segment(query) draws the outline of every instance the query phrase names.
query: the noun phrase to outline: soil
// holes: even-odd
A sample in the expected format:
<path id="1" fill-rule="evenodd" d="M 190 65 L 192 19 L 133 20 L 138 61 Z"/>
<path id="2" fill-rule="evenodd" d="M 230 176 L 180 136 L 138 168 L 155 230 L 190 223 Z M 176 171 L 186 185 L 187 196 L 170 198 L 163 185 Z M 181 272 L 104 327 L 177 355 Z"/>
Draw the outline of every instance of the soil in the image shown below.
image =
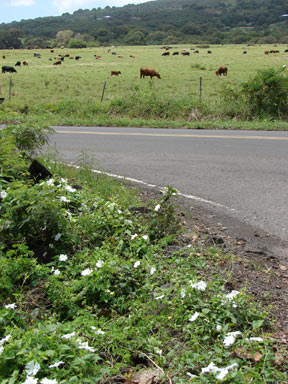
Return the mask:
<path id="1" fill-rule="evenodd" d="M 270 317 L 274 320 L 274 335 L 280 342 L 288 347 L 288 244 L 258 229 L 242 223 L 222 213 L 210 210 L 206 207 L 193 203 L 182 197 L 175 197 L 173 203 L 181 219 L 183 230 L 179 236 L 179 241 L 184 245 L 191 244 L 197 246 L 215 246 L 225 253 L 234 255 L 231 262 L 217 265 L 217 269 L 229 271 L 231 277 L 226 290 L 240 290 L 245 288 L 246 292 L 253 297 L 255 301 L 262 303 L 264 307 L 271 305 Z M 160 199 L 162 194 L 157 190 L 141 186 L 141 196 L 144 201 Z"/>

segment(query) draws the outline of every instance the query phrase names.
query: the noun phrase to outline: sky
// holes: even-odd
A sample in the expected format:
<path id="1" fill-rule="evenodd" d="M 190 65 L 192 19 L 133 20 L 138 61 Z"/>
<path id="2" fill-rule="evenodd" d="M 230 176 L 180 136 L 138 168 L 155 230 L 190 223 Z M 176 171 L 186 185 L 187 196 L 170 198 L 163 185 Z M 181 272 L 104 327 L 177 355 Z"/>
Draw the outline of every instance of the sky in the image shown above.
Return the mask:
<path id="1" fill-rule="evenodd" d="M 107 6 L 113 6 L 120 7 L 129 4 L 138 4 L 146 2 L 150 0 L 129 0 L 131 1 L 123 0 L 0 0 L 0 23 L 8 23 L 12 21 L 19 21 L 23 19 L 33 19 L 38 17 L 53 16 L 58 16 L 66 12 L 72 13 L 79 9 L 105 8 Z"/>

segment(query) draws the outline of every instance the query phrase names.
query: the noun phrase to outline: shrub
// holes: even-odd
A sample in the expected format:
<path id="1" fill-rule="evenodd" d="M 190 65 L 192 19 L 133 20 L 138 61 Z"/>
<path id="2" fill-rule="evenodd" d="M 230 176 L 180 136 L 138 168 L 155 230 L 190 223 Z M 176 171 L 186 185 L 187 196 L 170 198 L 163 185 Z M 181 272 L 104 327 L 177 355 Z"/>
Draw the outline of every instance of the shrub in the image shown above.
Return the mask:
<path id="1" fill-rule="evenodd" d="M 240 92 L 244 97 L 245 102 L 247 106 L 247 111 L 251 117 L 261 117 L 264 115 L 279 117 L 288 115 L 288 78 L 282 69 L 278 71 L 272 68 L 271 68 L 259 71 L 258 71 L 255 77 L 247 82 L 242 84 Z"/>

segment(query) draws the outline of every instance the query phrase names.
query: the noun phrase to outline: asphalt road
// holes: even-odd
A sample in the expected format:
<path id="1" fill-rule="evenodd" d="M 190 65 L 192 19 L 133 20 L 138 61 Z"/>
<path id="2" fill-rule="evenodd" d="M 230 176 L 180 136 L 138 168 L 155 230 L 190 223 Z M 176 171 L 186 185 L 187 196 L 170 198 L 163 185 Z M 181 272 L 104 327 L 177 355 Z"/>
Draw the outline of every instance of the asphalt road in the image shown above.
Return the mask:
<path id="1" fill-rule="evenodd" d="M 210 207 L 216 214 L 224 211 L 241 222 L 262 230 L 283 240 L 288 240 L 288 132 L 225 131 L 170 129 L 121 128 L 53 127 L 58 132 L 53 138 L 61 155 L 67 162 L 74 162 L 82 150 L 95 157 L 95 168 L 144 181 L 162 187 L 169 185 L 188 195 L 192 203 Z"/>

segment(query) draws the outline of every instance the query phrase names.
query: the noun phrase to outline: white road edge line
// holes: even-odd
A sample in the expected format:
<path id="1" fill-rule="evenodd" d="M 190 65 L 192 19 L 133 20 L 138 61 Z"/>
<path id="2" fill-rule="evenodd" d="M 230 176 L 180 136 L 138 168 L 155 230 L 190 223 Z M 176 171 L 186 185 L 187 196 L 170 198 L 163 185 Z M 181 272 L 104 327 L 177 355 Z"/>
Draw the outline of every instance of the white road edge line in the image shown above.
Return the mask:
<path id="1" fill-rule="evenodd" d="M 150 188 L 154 188 L 160 190 L 162 193 L 165 188 L 163 187 L 158 186 L 154 184 L 147 183 L 141 180 L 124 176 L 118 175 L 108 172 L 92 169 L 92 172 L 98 174 L 103 174 L 107 176 L 121 180 L 124 180 L 132 182 L 138 184 L 144 185 Z M 237 210 L 233 208 L 231 208 L 225 205 L 195 196 L 188 194 L 181 193 L 181 192 L 177 190 L 178 191 L 177 195 L 188 199 L 207 204 L 227 210 L 230 212 L 237 212 Z M 81 168 L 80 167 L 72 164 L 70 162 L 69 166 L 71 166 L 77 169 Z"/>

